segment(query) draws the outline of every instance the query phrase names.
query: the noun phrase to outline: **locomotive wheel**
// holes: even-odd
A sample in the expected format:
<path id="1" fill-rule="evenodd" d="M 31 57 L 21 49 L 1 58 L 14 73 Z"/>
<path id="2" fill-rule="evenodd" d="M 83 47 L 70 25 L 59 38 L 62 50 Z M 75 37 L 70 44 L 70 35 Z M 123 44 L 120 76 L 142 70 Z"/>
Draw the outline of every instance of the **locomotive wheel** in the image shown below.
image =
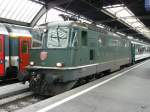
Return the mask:
<path id="1" fill-rule="evenodd" d="M 61 83 L 56 85 L 54 84 L 50 84 L 44 81 L 40 82 L 42 81 L 36 81 L 38 82 L 32 81 L 30 81 L 30 89 L 36 94 L 47 96 L 53 96 L 64 92 L 68 90 L 72 89 L 72 88 L 76 82 L 72 81 L 74 82 Z"/>
<path id="2" fill-rule="evenodd" d="M 49 80 L 47 80 L 46 75 L 42 74 L 44 75 L 39 75 L 43 77 L 37 77 L 37 76 L 32 78 L 30 81 L 29 88 L 36 94 L 47 96 L 53 96 L 64 92 L 68 90 L 72 89 L 72 88 L 76 83 L 76 81 L 64 82 L 59 82 L 55 83 L 57 82 L 52 82 Z"/>

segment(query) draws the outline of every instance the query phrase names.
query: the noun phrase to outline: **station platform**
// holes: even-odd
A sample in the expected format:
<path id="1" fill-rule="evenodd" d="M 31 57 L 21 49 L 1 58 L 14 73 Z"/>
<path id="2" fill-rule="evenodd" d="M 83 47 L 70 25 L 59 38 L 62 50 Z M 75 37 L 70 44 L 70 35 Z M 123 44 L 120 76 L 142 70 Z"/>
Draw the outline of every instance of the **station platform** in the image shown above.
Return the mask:
<path id="1" fill-rule="evenodd" d="M 40 102 L 25 108 L 21 110 L 16 111 L 19 112 L 150 112 L 150 60 L 149 60 L 142 62 L 131 67 L 125 68 L 120 71 L 87 84 L 69 91 L 53 97 Z"/>

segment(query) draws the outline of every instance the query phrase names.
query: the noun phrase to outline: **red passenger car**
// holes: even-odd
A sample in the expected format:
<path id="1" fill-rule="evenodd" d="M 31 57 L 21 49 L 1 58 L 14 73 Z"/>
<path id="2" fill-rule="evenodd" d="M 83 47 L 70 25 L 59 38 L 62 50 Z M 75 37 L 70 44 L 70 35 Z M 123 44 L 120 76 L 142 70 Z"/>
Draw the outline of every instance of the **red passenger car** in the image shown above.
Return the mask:
<path id="1" fill-rule="evenodd" d="M 30 29 L 25 27 L 17 26 L 13 25 L 9 25 L 1 24 L 0 29 L 0 78 L 11 79 L 13 79 L 17 77 L 17 74 L 20 70 L 21 72 L 25 70 L 25 65 L 26 67 L 29 63 L 29 60 L 30 56 L 29 51 L 31 43 L 31 39 L 32 37 L 30 33 Z"/>

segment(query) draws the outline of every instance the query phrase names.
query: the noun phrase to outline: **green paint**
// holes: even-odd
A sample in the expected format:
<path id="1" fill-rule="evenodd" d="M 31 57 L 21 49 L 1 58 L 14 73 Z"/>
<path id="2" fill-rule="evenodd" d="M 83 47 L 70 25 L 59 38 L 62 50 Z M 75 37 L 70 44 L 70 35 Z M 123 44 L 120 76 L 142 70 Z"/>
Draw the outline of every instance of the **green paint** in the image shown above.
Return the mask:
<path id="1" fill-rule="evenodd" d="M 125 58 L 129 58 L 130 50 L 130 41 L 127 39 L 123 37 L 117 36 L 112 33 L 104 31 L 98 31 L 96 28 L 94 31 L 93 27 L 82 27 L 82 25 L 72 25 L 76 23 L 64 24 L 59 24 L 48 25 L 48 32 L 50 33 L 44 38 L 46 41 L 46 48 L 44 49 L 32 49 L 31 52 L 31 58 L 30 60 L 35 62 L 36 66 L 55 67 L 57 62 L 65 63 L 64 64 L 64 66 L 67 67 L 83 65 L 98 63 L 102 63 L 107 61 L 111 61 Z M 46 60 L 42 61 L 40 59 L 40 52 L 43 51 L 43 50 L 47 52 L 48 52 L 48 57 Z M 48 37 L 47 41 L 47 36 L 51 36 L 52 38 Z M 58 45 L 53 45 L 53 44 L 57 44 Z M 57 29 L 59 28 L 60 30 Z"/>

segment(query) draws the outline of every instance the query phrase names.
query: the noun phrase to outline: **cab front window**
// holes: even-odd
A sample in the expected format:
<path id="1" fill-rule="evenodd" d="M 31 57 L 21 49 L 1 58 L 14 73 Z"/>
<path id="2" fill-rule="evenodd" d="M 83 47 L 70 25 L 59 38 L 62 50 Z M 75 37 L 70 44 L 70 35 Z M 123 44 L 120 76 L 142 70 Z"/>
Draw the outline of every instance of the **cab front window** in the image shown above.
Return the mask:
<path id="1" fill-rule="evenodd" d="M 64 48 L 68 46 L 68 42 L 69 32 L 69 28 L 67 27 L 58 26 L 56 27 L 52 27 L 48 29 L 48 33 L 47 44 L 47 48 Z"/>
<path id="2" fill-rule="evenodd" d="M 77 47 L 78 45 L 78 40 L 77 36 L 78 34 L 78 30 L 76 29 L 72 29 L 71 32 L 71 36 L 69 42 L 70 43 L 69 46 L 72 47 Z"/>
<path id="3" fill-rule="evenodd" d="M 43 44 L 43 36 L 44 34 L 40 31 L 34 31 L 34 30 L 31 32 L 32 36 L 32 48 L 34 49 L 38 48 L 36 49 L 41 49 Z"/>

